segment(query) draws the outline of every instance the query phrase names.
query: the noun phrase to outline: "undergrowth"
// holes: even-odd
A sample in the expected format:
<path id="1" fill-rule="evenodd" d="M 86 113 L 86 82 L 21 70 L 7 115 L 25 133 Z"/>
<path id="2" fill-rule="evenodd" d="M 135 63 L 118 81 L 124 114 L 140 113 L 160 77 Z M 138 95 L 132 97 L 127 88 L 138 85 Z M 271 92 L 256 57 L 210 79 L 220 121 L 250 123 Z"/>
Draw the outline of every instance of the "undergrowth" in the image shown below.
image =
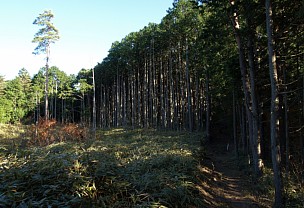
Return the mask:
<path id="1" fill-rule="evenodd" d="M 297 175 L 292 174 L 288 176 L 290 178 L 286 178 L 286 175 L 283 174 L 282 177 L 283 177 L 284 197 L 284 207 L 289 208 L 300 208 L 304 207 L 304 188 L 301 183 L 297 183 L 297 178 L 296 180 Z M 263 174 L 263 176 L 258 179 L 253 184 L 253 188 L 254 192 L 258 195 L 262 195 L 267 196 L 272 199 L 276 198 L 275 197 L 275 194 L 273 176 L 273 172 L 270 168 L 266 167 L 264 167 Z"/>
<path id="2" fill-rule="evenodd" d="M 197 167 L 198 163 L 197 156 L 199 149 L 200 134 L 192 134 L 177 132 L 162 132 L 151 130 L 133 130 L 115 129 L 107 131 L 99 131 L 95 140 L 86 139 L 80 140 L 67 139 L 63 141 L 57 140 L 49 145 L 37 142 L 25 147 L 18 145 L 13 148 L 6 148 L 1 156 L 0 173 L 0 207 L 204 207 L 202 197 L 196 186 L 198 172 Z"/>
<path id="3" fill-rule="evenodd" d="M 37 125 L 32 125 L 29 130 L 29 135 L 30 140 L 26 142 L 32 145 L 37 145 L 42 146 L 49 145 L 55 143 L 67 141 L 74 141 L 78 142 L 83 141 L 89 137 L 88 130 L 88 129 L 77 124 L 71 123 L 66 124 L 62 125 L 61 123 L 57 123 L 57 121 L 53 119 L 51 120 L 46 120 L 41 118 L 38 123 Z"/>

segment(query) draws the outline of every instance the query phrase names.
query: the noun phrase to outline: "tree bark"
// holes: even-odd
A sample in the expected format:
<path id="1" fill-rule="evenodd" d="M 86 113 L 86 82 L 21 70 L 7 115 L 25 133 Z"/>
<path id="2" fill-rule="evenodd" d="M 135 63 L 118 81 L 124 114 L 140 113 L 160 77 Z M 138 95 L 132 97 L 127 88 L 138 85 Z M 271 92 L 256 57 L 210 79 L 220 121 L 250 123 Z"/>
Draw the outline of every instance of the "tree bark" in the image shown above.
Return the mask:
<path id="1" fill-rule="evenodd" d="M 103 87 L 101 82 L 100 87 L 100 98 L 99 113 L 99 126 L 100 128 L 104 127 L 102 125 L 103 121 L 102 123 L 103 119 L 103 101 L 104 103 L 103 98 Z"/>
<path id="2" fill-rule="evenodd" d="M 274 43 L 272 33 L 273 35 L 273 26 L 271 0 L 266 0 L 265 4 L 266 10 L 266 26 L 268 38 L 268 43 L 269 65 L 269 70 L 271 85 L 271 131 L 270 129 L 271 135 L 271 144 L 272 162 L 274 175 L 275 193 L 275 200 L 274 207 L 283 207 L 283 198 L 282 196 L 283 192 L 283 188 L 280 167 L 280 160 L 279 145 L 277 144 L 278 140 L 278 130 L 279 122 L 277 113 L 278 111 L 278 85 L 277 87 L 278 80 L 278 76 L 276 64 L 276 56 L 274 52 Z"/>
<path id="3" fill-rule="evenodd" d="M 248 120 L 249 128 L 249 137 L 251 149 L 253 160 L 253 164 L 255 175 L 259 177 L 260 176 L 262 175 L 262 164 L 259 153 L 257 137 L 258 133 L 258 127 L 254 118 L 256 111 L 255 113 L 256 107 L 253 101 L 251 106 L 250 103 L 250 91 L 252 95 L 254 91 L 252 91 L 251 87 L 252 83 L 248 80 L 248 77 L 246 67 L 244 47 L 243 47 L 240 34 L 239 35 L 240 26 L 238 17 L 237 12 L 233 11 L 231 19 L 239 53 L 239 61 L 241 73 L 243 89 L 245 101 L 246 112 Z M 230 0 L 230 3 L 233 8 L 235 6 L 235 2 L 234 0 Z M 254 112 L 251 110 L 255 109 Z M 251 78 L 253 77 L 252 75 Z"/>
<path id="4" fill-rule="evenodd" d="M 82 108 L 81 112 L 82 110 L 81 123 L 85 123 L 86 122 L 85 113 L 85 95 L 83 91 L 82 94 L 82 100 L 81 107 L 82 105 L 81 110 Z M 63 113 L 63 107 L 62 110 L 62 123 L 63 121 L 63 115 L 64 111 Z M 63 103 L 63 99 L 62 97 L 62 101 Z"/>
<path id="5" fill-rule="evenodd" d="M 234 142 L 235 154 L 237 158 L 239 154 L 238 153 L 238 148 L 237 135 L 237 131 L 236 116 L 237 118 L 236 113 L 236 104 L 235 93 L 235 89 L 233 89 L 233 134 Z"/>
<path id="6" fill-rule="evenodd" d="M 245 108 L 243 104 L 241 104 L 239 108 L 239 116 L 241 129 L 240 134 L 241 132 L 242 148 L 244 154 L 248 154 L 247 136 L 246 131 L 247 133 L 246 128 L 246 122 L 245 115 L 246 117 L 244 110 L 245 112 L 244 108 Z"/>
<path id="7" fill-rule="evenodd" d="M 186 71 L 187 93 L 187 102 L 188 114 L 189 130 L 191 132 L 193 131 L 193 127 L 192 112 L 192 103 L 191 94 L 190 77 L 189 67 L 188 48 L 188 41 L 186 37 Z"/>
<path id="8" fill-rule="evenodd" d="M 284 67 L 283 75 L 284 83 L 285 87 L 284 88 L 285 91 L 283 96 L 284 104 L 284 126 L 285 148 L 285 161 L 286 175 L 288 178 L 289 174 L 289 132 L 288 115 L 288 108 L 287 91 L 286 68 Z"/>
<path id="9" fill-rule="evenodd" d="M 209 89 L 209 70 L 207 67 L 206 72 L 206 78 L 205 82 L 206 82 L 205 86 L 206 92 L 206 139 L 209 143 L 211 141 L 211 137 L 210 133 L 211 127 L 211 97 Z"/>
<path id="10" fill-rule="evenodd" d="M 47 51 L 46 64 L 46 70 L 45 74 L 46 78 L 45 85 L 45 118 L 47 121 L 49 117 L 48 104 L 48 90 L 49 80 L 49 76 L 48 72 L 49 66 L 48 61 L 49 63 L 49 47 L 47 47 Z"/>
<path id="11" fill-rule="evenodd" d="M 254 54 L 253 39 L 253 31 L 250 31 L 250 33 L 248 39 L 248 57 L 250 72 L 249 74 L 250 78 L 250 85 L 251 105 L 252 126 L 252 142 L 253 148 L 252 146 L 254 153 L 252 154 L 258 158 L 254 158 L 255 162 L 258 166 L 258 170 L 259 174 L 263 173 L 261 171 L 263 166 L 263 162 L 261 158 L 261 146 L 259 134 L 259 120 L 258 105 L 256 92 L 255 77 L 255 73 L 256 67 Z M 251 22 L 249 19 L 248 22 L 249 26 L 251 26 Z"/>
<path id="12" fill-rule="evenodd" d="M 96 140 L 96 100 L 95 85 L 95 77 L 94 68 L 92 69 L 93 85 L 93 127 L 94 137 Z"/>
<path id="13" fill-rule="evenodd" d="M 300 126 L 301 130 L 300 131 L 301 136 L 300 134 L 301 151 L 301 159 L 302 169 L 304 166 L 304 135 L 303 137 L 304 133 L 304 74 L 303 72 L 302 79 L 302 112 L 300 122 L 301 125 Z M 304 183 L 304 170 L 302 170 L 302 183 Z"/>
<path id="14" fill-rule="evenodd" d="M 57 101 L 58 87 L 58 81 L 56 80 L 55 86 L 56 84 L 55 89 L 55 104 L 54 102 L 55 106 L 54 109 L 55 113 L 54 111 L 54 117 L 56 121 L 57 119 Z"/>
<path id="15" fill-rule="evenodd" d="M 64 100 L 62 97 L 61 104 L 61 110 L 62 108 L 61 117 L 61 121 L 63 125 L 64 121 Z"/>

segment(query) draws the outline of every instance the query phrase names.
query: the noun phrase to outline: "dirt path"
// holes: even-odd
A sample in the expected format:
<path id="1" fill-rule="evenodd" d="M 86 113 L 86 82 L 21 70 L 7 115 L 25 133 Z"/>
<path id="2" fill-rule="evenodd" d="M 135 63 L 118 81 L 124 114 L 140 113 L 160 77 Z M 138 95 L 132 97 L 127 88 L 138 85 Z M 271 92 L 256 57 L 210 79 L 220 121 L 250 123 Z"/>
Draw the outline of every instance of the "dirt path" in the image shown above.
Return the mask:
<path id="1" fill-rule="evenodd" d="M 205 203 L 206 203 L 211 207 L 236 208 L 244 208 L 267 207 L 271 207 L 271 201 L 265 197 L 259 196 L 255 196 L 253 193 L 253 186 L 252 186 L 249 174 L 239 168 L 238 163 L 236 159 L 232 150 L 227 151 L 226 144 L 218 144 L 216 145 L 208 145 L 206 148 L 206 155 L 202 159 L 200 168 L 204 176 L 201 180 L 201 191 L 204 196 Z"/>

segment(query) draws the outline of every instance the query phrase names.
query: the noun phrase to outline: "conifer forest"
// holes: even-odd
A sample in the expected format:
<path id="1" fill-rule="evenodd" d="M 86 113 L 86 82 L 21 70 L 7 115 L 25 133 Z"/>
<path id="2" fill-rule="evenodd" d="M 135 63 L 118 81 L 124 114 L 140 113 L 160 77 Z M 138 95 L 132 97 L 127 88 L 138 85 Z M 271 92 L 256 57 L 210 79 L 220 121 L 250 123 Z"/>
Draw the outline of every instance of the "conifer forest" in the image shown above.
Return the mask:
<path id="1" fill-rule="evenodd" d="M 114 42 L 103 60 L 90 69 L 75 69 L 75 74 L 69 75 L 55 66 L 49 66 L 50 48 L 56 41 L 60 41 L 57 28 L 51 22 L 54 15 L 49 11 L 45 11 L 36 18 L 33 25 L 38 31 L 33 38 L 33 43 L 39 44 L 33 53 L 45 55 L 46 64 L 32 77 L 25 68 L 20 69 L 18 76 L 9 81 L 0 75 L 0 207 L 174 207 L 304 207 L 304 0 L 174 0 L 159 24 L 149 23 L 142 29 L 129 33 L 121 40 Z"/>

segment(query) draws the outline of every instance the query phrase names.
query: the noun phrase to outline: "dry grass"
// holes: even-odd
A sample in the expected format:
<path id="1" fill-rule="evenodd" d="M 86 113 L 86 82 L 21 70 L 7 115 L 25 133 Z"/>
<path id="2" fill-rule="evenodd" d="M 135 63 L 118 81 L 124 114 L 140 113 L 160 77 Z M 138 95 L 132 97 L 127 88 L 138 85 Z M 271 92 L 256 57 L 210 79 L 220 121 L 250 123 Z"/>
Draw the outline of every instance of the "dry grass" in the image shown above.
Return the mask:
<path id="1" fill-rule="evenodd" d="M 74 141 L 70 140 L 45 146 L 28 146 L 24 148 L 8 148 L 1 159 L 0 172 L 0 178 L 2 182 L 0 186 L 0 207 L 135 207 L 203 207 L 204 203 L 199 190 L 196 186 L 199 172 L 197 168 L 198 162 L 196 155 L 199 149 L 200 134 L 194 134 L 171 132 L 157 132 L 153 130 L 134 130 L 114 129 L 116 130 L 102 131 L 98 132 L 96 140 Z"/>
<path id="2" fill-rule="evenodd" d="M 20 137 L 20 134 L 25 132 L 26 126 L 20 124 L 18 125 L 2 124 L 0 122 L 0 137 L 1 139 L 6 138 L 16 138 Z"/>

